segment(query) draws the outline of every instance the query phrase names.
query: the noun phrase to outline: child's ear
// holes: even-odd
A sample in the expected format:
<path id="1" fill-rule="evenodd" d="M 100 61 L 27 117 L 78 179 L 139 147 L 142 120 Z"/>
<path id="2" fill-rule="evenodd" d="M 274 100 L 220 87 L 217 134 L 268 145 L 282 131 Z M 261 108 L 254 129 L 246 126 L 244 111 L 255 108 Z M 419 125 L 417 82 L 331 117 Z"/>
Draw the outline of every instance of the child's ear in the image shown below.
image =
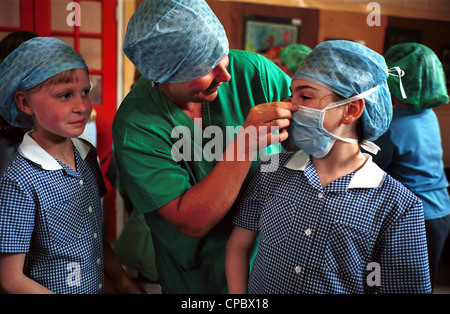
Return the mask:
<path id="1" fill-rule="evenodd" d="M 365 103 L 364 99 L 360 99 L 353 102 L 349 103 L 343 117 L 342 122 L 343 123 L 345 124 L 349 124 L 356 120 L 362 115 L 363 111 L 364 111 Z"/>
<path id="2" fill-rule="evenodd" d="M 28 96 L 26 92 L 22 91 L 17 91 L 14 95 L 16 103 L 21 110 L 26 113 L 30 115 L 34 114 L 33 113 L 32 110 L 30 106 L 30 101 Z"/>

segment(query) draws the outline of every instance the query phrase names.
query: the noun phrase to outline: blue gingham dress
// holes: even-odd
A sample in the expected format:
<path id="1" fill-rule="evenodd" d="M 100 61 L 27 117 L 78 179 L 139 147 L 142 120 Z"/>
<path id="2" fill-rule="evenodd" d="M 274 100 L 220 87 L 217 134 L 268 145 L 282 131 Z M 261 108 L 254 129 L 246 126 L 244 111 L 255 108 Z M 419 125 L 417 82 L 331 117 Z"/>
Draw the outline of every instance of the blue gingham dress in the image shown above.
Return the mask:
<path id="1" fill-rule="evenodd" d="M 235 221 L 236 226 L 260 232 L 260 242 L 249 280 L 249 293 L 431 293 L 422 204 L 417 197 L 375 165 L 370 156 L 362 168 L 337 180 L 323 188 L 308 155 L 301 151 L 295 154 L 280 154 L 277 166 L 271 171 L 258 172 L 253 179 L 240 206 Z"/>
<path id="2" fill-rule="evenodd" d="M 43 150 L 27 133 L 16 157 L 0 179 L 0 253 L 26 253 L 24 265 L 24 274 L 30 278 L 56 293 L 80 294 L 85 293 L 103 293 L 103 261 L 102 234 L 103 216 L 100 201 L 106 190 L 98 163 L 96 151 L 92 146 L 79 139 L 73 139 L 77 171 L 56 160 Z"/>

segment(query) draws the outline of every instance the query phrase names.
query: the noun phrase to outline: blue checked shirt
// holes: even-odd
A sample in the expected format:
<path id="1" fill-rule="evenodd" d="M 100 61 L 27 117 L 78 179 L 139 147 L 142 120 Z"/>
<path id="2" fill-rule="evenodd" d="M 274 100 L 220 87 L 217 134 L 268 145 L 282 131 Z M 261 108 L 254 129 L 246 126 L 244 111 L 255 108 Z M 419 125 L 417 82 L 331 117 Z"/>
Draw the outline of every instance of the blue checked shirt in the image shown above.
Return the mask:
<path id="1" fill-rule="evenodd" d="M 428 261 L 422 204 L 419 199 L 374 164 L 370 155 L 362 168 L 337 180 L 323 188 L 309 156 L 300 151 L 294 154 L 280 154 L 278 163 L 271 162 L 274 166 L 273 171 L 259 171 L 252 180 L 235 219 L 236 226 L 260 232 L 260 243 L 249 281 L 249 293 L 431 293 L 429 277 Z"/>
<path id="2" fill-rule="evenodd" d="M 30 278 L 56 293 L 69 293 L 74 294 L 103 292 L 103 264 L 102 231 L 103 218 L 100 201 L 106 190 L 97 160 L 96 150 L 82 140 L 73 139 L 74 149 L 77 166 L 77 171 L 56 160 L 38 145 L 27 133 L 18 150 L 18 154 L 0 179 L 0 253 L 25 253 L 24 274 Z"/>

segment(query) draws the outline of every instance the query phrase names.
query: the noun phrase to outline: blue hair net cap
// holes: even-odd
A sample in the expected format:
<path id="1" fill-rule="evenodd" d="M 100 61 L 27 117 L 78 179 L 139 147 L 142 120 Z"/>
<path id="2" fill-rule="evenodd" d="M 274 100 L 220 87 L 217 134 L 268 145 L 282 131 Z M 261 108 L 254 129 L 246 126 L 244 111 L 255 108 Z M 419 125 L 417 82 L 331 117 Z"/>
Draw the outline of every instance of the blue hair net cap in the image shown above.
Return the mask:
<path id="1" fill-rule="evenodd" d="M 293 79 L 303 79 L 312 81 L 321 85 L 346 98 L 361 94 L 377 86 L 379 87 L 375 91 L 364 97 L 365 103 L 365 107 L 362 117 L 364 136 L 366 140 L 373 141 L 386 132 L 389 127 L 392 117 L 392 105 L 391 98 L 387 83 L 388 71 L 384 58 L 379 54 L 372 50 L 358 43 L 343 40 L 327 41 L 319 44 L 306 58 L 294 74 Z"/>
<path id="2" fill-rule="evenodd" d="M 70 46 L 62 41 L 58 39 L 50 37 L 35 37 L 23 43 L 5 58 L 5 59 L 0 65 L 0 113 L 10 125 L 17 127 L 29 128 L 33 126 L 33 121 L 31 117 L 20 109 L 16 104 L 14 94 L 18 91 L 26 91 L 35 87 L 50 78 L 60 73 L 69 70 L 79 68 L 89 70 L 81 55 Z"/>
<path id="3" fill-rule="evenodd" d="M 123 51 L 144 77 L 158 83 L 170 82 L 175 83 L 190 81 L 206 74 L 216 67 L 229 50 L 228 42 L 224 28 L 210 8 L 204 0 L 147 0 L 141 4 L 128 23 Z"/>

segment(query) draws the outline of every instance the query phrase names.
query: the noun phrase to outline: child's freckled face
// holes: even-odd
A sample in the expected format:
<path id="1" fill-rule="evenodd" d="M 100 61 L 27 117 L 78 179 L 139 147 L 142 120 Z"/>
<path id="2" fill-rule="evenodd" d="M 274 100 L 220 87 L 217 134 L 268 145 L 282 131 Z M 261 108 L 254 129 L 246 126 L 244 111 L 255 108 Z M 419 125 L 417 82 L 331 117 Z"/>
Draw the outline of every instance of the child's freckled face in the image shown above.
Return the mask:
<path id="1" fill-rule="evenodd" d="M 81 135 L 89 118 L 92 108 L 91 100 L 89 96 L 90 84 L 88 73 L 84 70 L 77 68 L 74 82 L 43 86 L 38 92 L 29 94 L 30 106 L 33 113 L 35 132 L 49 132 L 62 137 L 72 138 Z"/>

